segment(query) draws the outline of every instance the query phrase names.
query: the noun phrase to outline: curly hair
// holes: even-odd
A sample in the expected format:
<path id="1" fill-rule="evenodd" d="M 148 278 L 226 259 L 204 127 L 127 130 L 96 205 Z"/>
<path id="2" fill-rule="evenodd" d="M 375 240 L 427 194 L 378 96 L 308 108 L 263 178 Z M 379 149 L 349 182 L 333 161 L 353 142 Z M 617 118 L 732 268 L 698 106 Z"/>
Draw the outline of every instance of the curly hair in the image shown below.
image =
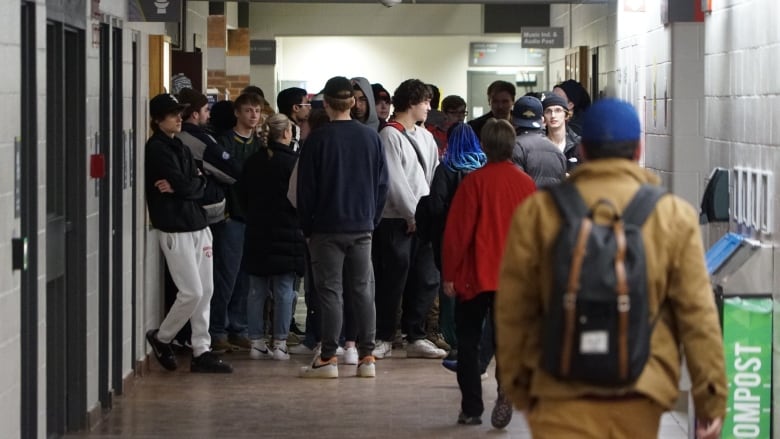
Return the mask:
<path id="1" fill-rule="evenodd" d="M 418 79 L 409 79 L 402 82 L 395 91 L 392 98 L 392 103 L 396 112 L 406 112 L 411 106 L 416 105 L 426 100 L 430 100 L 433 94 L 429 86 Z"/>

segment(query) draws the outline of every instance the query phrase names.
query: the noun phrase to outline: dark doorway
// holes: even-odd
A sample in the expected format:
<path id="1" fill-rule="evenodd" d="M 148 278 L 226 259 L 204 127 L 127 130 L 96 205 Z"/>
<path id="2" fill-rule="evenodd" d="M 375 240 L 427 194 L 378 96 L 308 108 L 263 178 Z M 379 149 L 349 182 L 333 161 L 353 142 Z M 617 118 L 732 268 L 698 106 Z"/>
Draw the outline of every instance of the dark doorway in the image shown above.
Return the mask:
<path id="1" fill-rule="evenodd" d="M 140 37 L 137 32 L 132 34 L 132 53 L 131 114 L 131 126 L 128 145 L 130 149 L 129 179 L 132 195 L 131 208 L 132 212 L 131 229 L 131 323 L 131 348 L 130 367 L 134 370 L 136 369 L 137 349 L 137 304 L 136 300 L 138 291 L 137 279 L 138 251 L 138 242 L 141 237 L 136 236 L 138 228 L 138 188 L 136 184 L 137 154 L 138 104 L 139 94 L 139 46 L 138 41 Z"/>
<path id="2" fill-rule="evenodd" d="M 86 410 L 86 269 L 86 203 L 84 189 L 86 184 L 84 160 L 86 156 L 85 140 L 85 74 L 84 31 L 50 20 L 47 24 L 47 87 L 46 226 L 46 265 L 47 377 L 47 434 L 53 436 L 84 427 Z"/>
<path id="3" fill-rule="evenodd" d="M 17 152 L 19 160 L 18 179 L 19 190 L 18 213 L 20 220 L 20 238 L 27 240 L 28 253 L 27 266 L 21 270 L 20 295 L 21 395 L 20 420 L 20 429 L 21 437 L 37 437 L 38 399 L 38 287 L 38 208 L 38 197 L 37 110 L 37 81 L 36 2 L 22 1 L 21 6 L 21 36 L 20 41 L 21 63 L 21 134 L 18 140 Z"/>
<path id="4" fill-rule="evenodd" d="M 110 249 L 112 240 L 111 235 L 111 200 L 110 183 L 113 170 L 110 164 L 113 155 L 111 149 L 111 84 L 110 80 L 111 60 L 111 26 L 106 23 L 100 23 L 99 75 L 99 152 L 103 155 L 106 165 L 106 175 L 98 182 L 98 211 L 99 215 L 98 226 L 98 251 L 100 256 L 98 264 L 98 395 L 102 408 L 110 408 L 112 404 L 111 398 L 109 377 L 110 369 L 110 305 L 111 295 L 110 270 L 112 265 Z"/>
<path id="5" fill-rule="evenodd" d="M 111 322 L 112 370 L 112 387 L 115 395 L 121 395 L 123 391 L 122 355 L 124 346 L 123 339 L 123 305 L 124 301 L 123 286 L 123 241 L 124 237 L 123 220 L 124 189 L 127 185 L 127 167 L 129 163 L 125 141 L 127 134 L 123 128 L 123 41 L 122 28 L 112 28 L 112 49 L 112 150 L 114 154 L 112 158 L 111 186 L 112 222 L 111 244 L 112 252 L 111 302 L 112 314 Z"/>

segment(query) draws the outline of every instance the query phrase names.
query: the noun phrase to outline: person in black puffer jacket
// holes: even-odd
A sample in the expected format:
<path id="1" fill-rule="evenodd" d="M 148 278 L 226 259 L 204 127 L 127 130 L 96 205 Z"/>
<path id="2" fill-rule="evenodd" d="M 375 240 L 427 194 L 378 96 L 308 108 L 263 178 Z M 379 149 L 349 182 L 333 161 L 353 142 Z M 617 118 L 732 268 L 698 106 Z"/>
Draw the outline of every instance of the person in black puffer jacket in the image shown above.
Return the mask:
<path id="1" fill-rule="evenodd" d="M 288 360 L 289 356 L 286 343 L 289 333 L 293 301 L 296 293 L 293 287 L 296 277 L 304 274 L 305 240 L 296 211 L 287 197 L 289 180 L 299 154 L 290 148 L 292 137 L 292 124 L 284 114 L 275 114 L 268 119 L 265 124 L 269 140 L 268 145 L 250 156 L 245 163 L 241 180 L 243 184 L 238 194 L 246 217 L 246 226 L 242 267 L 249 274 L 250 286 L 247 302 L 249 336 L 252 343 L 250 358 L 263 359 Z M 274 297 L 273 348 L 269 349 L 264 339 L 263 322 L 265 302 L 269 294 Z"/>

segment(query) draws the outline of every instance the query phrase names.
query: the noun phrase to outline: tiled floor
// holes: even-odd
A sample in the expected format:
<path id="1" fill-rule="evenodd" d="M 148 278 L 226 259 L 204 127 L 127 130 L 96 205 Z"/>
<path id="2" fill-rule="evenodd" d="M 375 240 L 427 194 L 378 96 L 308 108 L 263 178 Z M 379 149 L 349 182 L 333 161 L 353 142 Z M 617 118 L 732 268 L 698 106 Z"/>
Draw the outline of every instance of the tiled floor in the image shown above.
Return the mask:
<path id="1" fill-rule="evenodd" d="M 438 360 L 405 359 L 403 351 L 395 350 L 392 358 L 378 361 L 376 379 L 355 378 L 355 366 L 341 365 L 339 380 L 305 380 L 297 377 L 298 368 L 310 361 L 309 357 L 295 356 L 289 361 L 252 361 L 245 352 L 225 355 L 235 368 L 233 375 L 205 375 L 188 373 L 188 358 L 179 356 L 180 370 L 170 373 L 153 363 L 151 372 L 138 379 L 129 393 L 116 399 L 114 409 L 93 431 L 67 436 L 105 438 L 330 438 L 467 438 L 476 437 L 531 438 L 522 416 L 518 412 L 506 430 L 498 431 L 491 428 L 489 419 L 495 397 L 495 382 L 492 376 L 483 385 L 486 408 L 482 426 L 458 426 L 455 422 L 459 409 L 460 396 L 454 374 L 445 371 Z M 686 439 L 685 415 L 675 413 L 664 416 L 659 437 L 663 439 Z"/>

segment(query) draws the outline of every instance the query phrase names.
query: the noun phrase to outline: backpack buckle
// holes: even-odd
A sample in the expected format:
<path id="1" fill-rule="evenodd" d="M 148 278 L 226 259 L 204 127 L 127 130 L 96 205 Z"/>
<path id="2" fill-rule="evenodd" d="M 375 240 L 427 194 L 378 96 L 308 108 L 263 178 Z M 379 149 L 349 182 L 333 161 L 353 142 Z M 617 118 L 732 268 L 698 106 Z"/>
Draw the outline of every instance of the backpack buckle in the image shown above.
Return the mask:
<path id="1" fill-rule="evenodd" d="M 563 308 L 567 310 L 575 309 L 576 301 L 576 295 L 572 293 L 565 293 L 563 296 Z"/>
<path id="2" fill-rule="evenodd" d="M 628 312 L 630 309 L 630 297 L 626 294 L 622 295 L 619 295 L 617 299 L 617 308 L 619 312 Z"/>

